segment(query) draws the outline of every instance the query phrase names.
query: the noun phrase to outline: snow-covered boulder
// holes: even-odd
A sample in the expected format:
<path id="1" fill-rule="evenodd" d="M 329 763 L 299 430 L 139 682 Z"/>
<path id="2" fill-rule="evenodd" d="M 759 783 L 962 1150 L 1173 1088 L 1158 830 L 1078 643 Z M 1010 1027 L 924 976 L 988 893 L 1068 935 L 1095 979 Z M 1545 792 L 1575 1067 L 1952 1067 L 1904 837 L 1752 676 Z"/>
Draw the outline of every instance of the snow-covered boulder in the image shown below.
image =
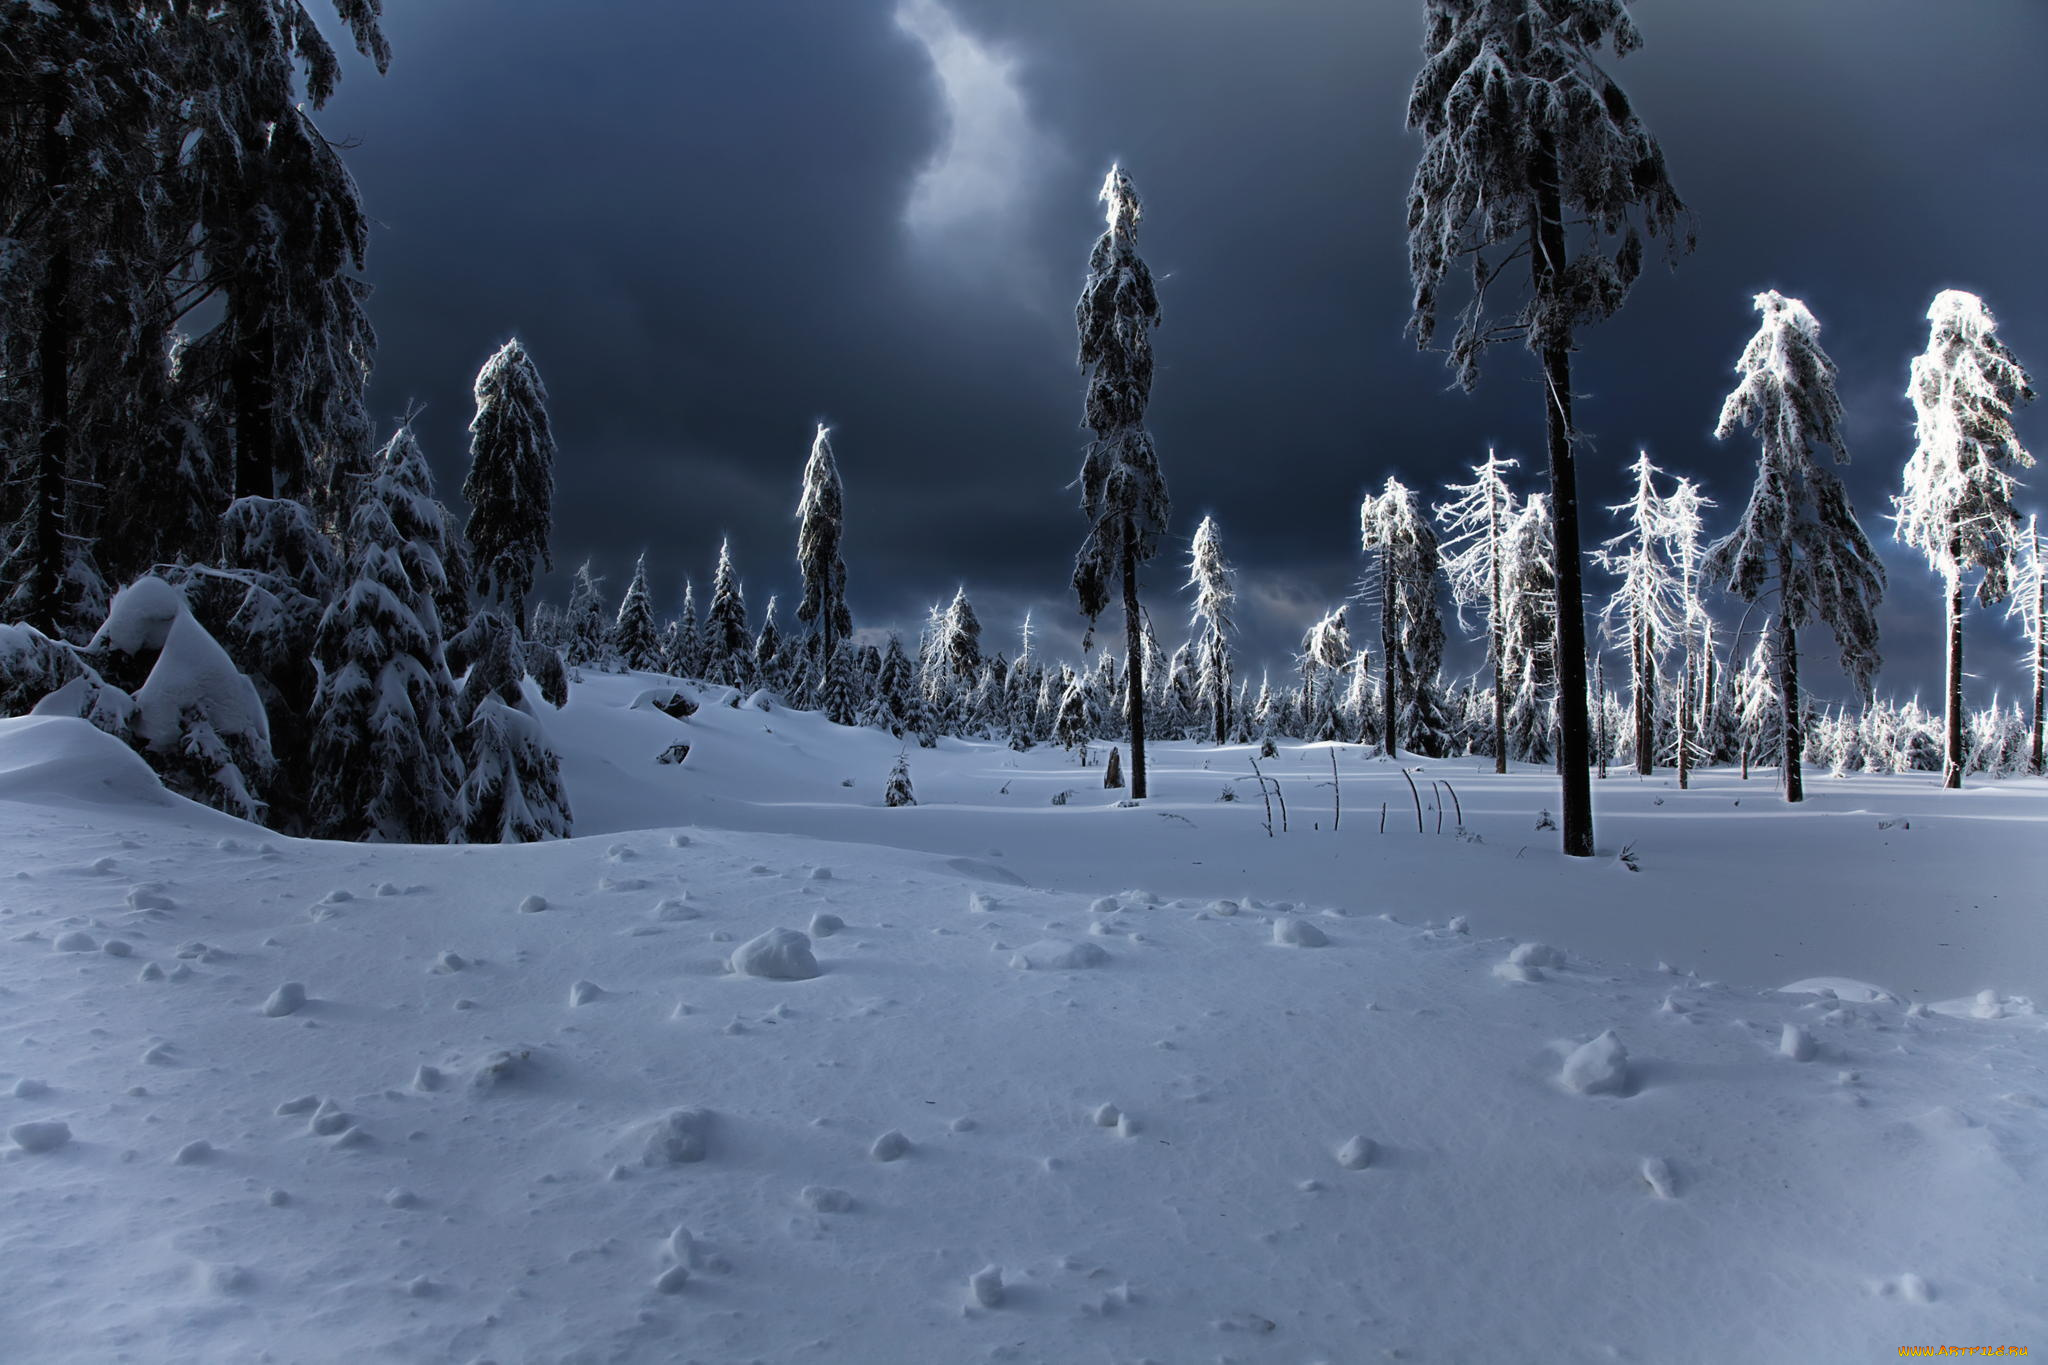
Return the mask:
<path id="1" fill-rule="evenodd" d="M 1069 970 L 1095 967 L 1107 963 L 1110 954 L 1093 942 L 1046 939 L 1033 942 L 1013 954 L 1009 965 L 1020 970 Z"/>
<path id="2" fill-rule="evenodd" d="M 730 969 L 736 974 L 778 980 L 803 980 L 817 977 L 821 972 L 812 951 L 811 939 L 803 932 L 777 927 L 749 940 L 733 951 L 729 959 Z"/>
<path id="3" fill-rule="evenodd" d="M 1573 1050 L 1566 1058 L 1560 1076 L 1561 1083 L 1568 1089 L 1580 1094 L 1625 1094 L 1629 1083 L 1628 1054 L 1612 1030 L 1608 1030 Z"/>

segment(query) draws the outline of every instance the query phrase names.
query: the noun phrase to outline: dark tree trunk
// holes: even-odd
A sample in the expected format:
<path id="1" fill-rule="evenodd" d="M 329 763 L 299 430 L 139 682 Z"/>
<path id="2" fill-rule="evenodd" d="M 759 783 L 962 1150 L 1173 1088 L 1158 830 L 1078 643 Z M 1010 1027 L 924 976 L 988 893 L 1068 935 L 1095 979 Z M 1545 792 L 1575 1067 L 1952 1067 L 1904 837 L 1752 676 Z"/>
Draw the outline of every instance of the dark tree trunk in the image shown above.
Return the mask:
<path id="1" fill-rule="evenodd" d="M 1945 749 L 1943 787 L 1956 790 L 1962 786 L 1963 748 L 1963 702 L 1962 689 L 1963 645 L 1962 632 L 1963 592 L 1959 574 L 1949 583 L 1946 606 L 1947 641 Z"/>
<path id="2" fill-rule="evenodd" d="M 1230 689 L 1222 667 L 1223 655 L 1220 638 L 1212 638 L 1210 664 L 1216 690 L 1212 695 L 1212 708 L 1214 715 L 1214 741 L 1219 747 L 1226 742 L 1230 715 Z"/>
<path id="3" fill-rule="evenodd" d="M 1692 691 L 1694 684 L 1692 661 L 1689 646 L 1682 665 L 1681 682 L 1677 695 L 1676 736 L 1677 749 L 1676 756 L 1678 786 L 1682 790 L 1689 788 L 1690 767 L 1690 733 L 1692 721 L 1691 710 L 1693 703 Z"/>
<path id="4" fill-rule="evenodd" d="M 37 352 L 38 380 L 38 441 L 30 519 L 33 548 L 28 570 L 27 621 L 52 637 L 59 635 L 64 577 L 63 505 L 64 483 L 71 440 L 70 382 L 71 356 L 75 328 L 70 299 L 73 262 L 69 238 L 60 227 L 51 233 L 53 247 L 39 291 Z M 41 148 L 44 193 L 56 201 L 66 195 L 69 175 L 68 138 L 62 130 L 68 109 L 68 92 L 61 72 L 46 77 Z"/>
<path id="5" fill-rule="evenodd" d="M 1656 666 L 1653 650 L 1652 626 L 1638 621 L 1631 632 L 1632 660 L 1632 699 L 1635 732 L 1636 768 L 1640 776 L 1651 776 L 1654 767 Z"/>
<path id="6" fill-rule="evenodd" d="M 1548 338 L 1540 351 L 1545 385 L 1547 451 L 1552 505 L 1556 603 L 1556 678 L 1558 693 L 1558 751 L 1561 786 L 1561 843 L 1566 856 L 1590 857 L 1595 853 L 1589 769 L 1589 729 L 1579 521 L 1573 436 L 1569 337 Z M 1554 301 L 1567 258 L 1554 140 L 1540 131 L 1530 173 L 1538 205 L 1531 262 L 1534 293 L 1539 303 Z"/>
<path id="7" fill-rule="evenodd" d="M 1785 797 L 1789 804 L 1803 801 L 1802 761 L 1803 749 L 1803 729 L 1799 693 L 1796 633 L 1788 613 L 1780 611 L 1777 622 L 1782 725 L 1782 767 Z"/>
<path id="8" fill-rule="evenodd" d="M 1143 799 L 1147 794 L 1145 749 L 1144 666 L 1137 583 L 1137 562 L 1133 542 L 1134 530 L 1127 522 L 1123 529 L 1122 573 L 1127 655 L 1126 674 L 1126 692 L 1132 754 L 1130 769 L 1130 791 L 1132 799 Z"/>
<path id="9" fill-rule="evenodd" d="M 2048 576 L 2038 576 L 2033 614 L 2034 634 L 2032 657 L 2033 692 L 2030 743 L 2029 771 L 2038 775 L 2043 772 L 2043 719 L 2044 701 L 2048 701 Z M 2039 566 L 2041 551 L 2040 535 L 2037 529 L 2032 536 L 2033 563 Z"/>
<path id="10" fill-rule="evenodd" d="M 1383 661 L 1382 702 L 1384 717 L 1383 754 L 1389 758 L 1398 757 L 1398 715 L 1397 642 L 1393 585 L 1388 566 L 1391 551 L 1381 550 L 1381 592 L 1380 635 Z"/>

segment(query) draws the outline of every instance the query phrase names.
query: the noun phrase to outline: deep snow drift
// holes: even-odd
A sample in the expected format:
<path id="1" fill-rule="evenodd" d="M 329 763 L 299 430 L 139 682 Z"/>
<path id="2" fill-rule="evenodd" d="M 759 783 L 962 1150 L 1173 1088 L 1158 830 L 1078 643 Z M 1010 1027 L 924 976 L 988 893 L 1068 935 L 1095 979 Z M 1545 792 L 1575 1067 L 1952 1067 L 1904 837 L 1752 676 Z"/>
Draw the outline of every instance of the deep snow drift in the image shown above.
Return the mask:
<path id="1" fill-rule="evenodd" d="M 1895 1356 L 1899 1345 L 2047 1343 L 2048 1039 L 2027 997 L 2048 985 L 2041 891 L 2048 783 L 2014 782 L 1944 796 L 1930 778 L 1813 780 L 1811 810 L 1785 813 L 1766 783 L 1709 773 L 1692 792 L 1629 777 L 1595 785 L 1604 857 L 1568 864 L 1533 826 L 1551 779 L 1433 762 L 1418 777 L 1424 834 L 1398 769 L 1340 749 L 1341 828 L 1326 747 L 1281 747 L 1289 832 L 1270 839 L 1244 750 L 1171 745 L 1154 752 L 1156 798 L 1129 809 L 1063 754 L 954 743 L 909 755 L 919 806 L 881 807 L 895 742 L 806 714 L 705 705 L 684 723 L 636 703 L 658 679 L 593 677 L 553 716 L 582 838 L 516 848 L 401 848 L 292 842 L 165 795 L 133 755 L 78 721 L 0 721 L 0 1129 L 0 1335 L 8 1360 L 1146 1361 L 1845 1360 Z M 1458 793 L 1437 835 L 1434 777 Z"/>

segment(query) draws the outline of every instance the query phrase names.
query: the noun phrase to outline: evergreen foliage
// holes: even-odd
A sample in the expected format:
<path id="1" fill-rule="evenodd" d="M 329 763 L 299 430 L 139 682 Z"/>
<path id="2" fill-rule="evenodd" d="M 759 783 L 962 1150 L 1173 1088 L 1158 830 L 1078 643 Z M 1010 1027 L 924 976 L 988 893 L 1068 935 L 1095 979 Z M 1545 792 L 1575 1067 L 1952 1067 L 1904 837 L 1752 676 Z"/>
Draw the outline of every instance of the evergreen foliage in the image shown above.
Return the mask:
<path id="1" fill-rule="evenodd" d="M 550 550 L 556 448 L 546 407 L 546 390 L 529 355 L 516 337 L 507 341 L 481 369 L 474 384 L 475 414 L 471 424 L 471 466 L 462 491 L 470 509 L 466 533 L 480 597 L 509 607 L 513 626 L 523 634 L 528 626 L 526 604 L 537 570 L 554 568 Z"/>

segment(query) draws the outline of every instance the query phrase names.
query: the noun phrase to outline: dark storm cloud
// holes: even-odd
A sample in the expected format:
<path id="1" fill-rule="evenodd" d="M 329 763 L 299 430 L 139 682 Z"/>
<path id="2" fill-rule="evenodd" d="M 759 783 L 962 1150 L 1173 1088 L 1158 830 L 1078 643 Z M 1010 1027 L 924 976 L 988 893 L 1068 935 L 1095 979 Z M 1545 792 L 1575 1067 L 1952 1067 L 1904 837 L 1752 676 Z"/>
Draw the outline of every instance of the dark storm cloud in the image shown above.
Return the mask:
<path id="1" fill-rule="evenodd" d="M 506 334 L 524 337 L 549 383 L 559 441 L 556 559 L 592 558 L 616 588 L 643 547 L 667 602 L 686 571 L 704 584 L 719 534 L 730 533 L 753 608 L 794 583 L 792 507 L 814 420 L 830 421 L 848 491 L 850 595 L 858 625 L 916 627 L 924 605 L 964 581 L 992 637 L 1009 637 L 1026 607 L 1063 650 L 1079 626 L 1064 588 L 1080 521 L 1067 488 L 1082 443 L 1070 309 L 1098 223 L 1093 194 L 1112 157 L 1131 168 L 1148 208 L 1141 246 L 1162 284 L 1153 420 L 1183 537 L 1209 512 L 1266 611 L 1245 613 L 1249 643 L 1274 659 L 1357 578 L 1357 496 L 1392 472 L 1431 491 L 1492 444 L 1540 469 L 1541 413 L 1524 357 L 1501 350 L 1476 396 L 1443 391 L 1448 374 L 1407 342 L 1403 199 L 1417 146 L 1401 125 L 1421 29 L 1419 4 L 1342 0 L 913 0 L 907 29 L 893 0 L 655 0 L 567 5 L 525 0 L 445 0 L 393 10 L 391 75 L 355 70 L 321 121 L 331 135 L 361 141 L 349 160 L 380 223 L 371 269 L 381 348 L 375 399 L 386 417 L 423 401 L 422 437 L 451 498 L 465 463 L 469 377 Z M 1700 249 L 1673 274 L 1652 270 L 1619 318 L 1584 333 L 1578 367 L 1589 540 L 1603 535 L 1635 448 L 1704 481 L 1724 526 L 1748 495 L 1750 449 L 1709 435 L 1762 288 L 1804 297 L 1821 319 L 1849 407 L 1854 501 L 1892 572 L 1883 686 L 1905 690 L 1937 680 L 1938 601 L 1925 567 L 1890 547 L 1886 497 L 1912 444 L 1904 367 L 1924 341 L 1926 303 L 1945 286 L 1981 292 L 2020 358 L 2048 371 L 2048 292 L 2031 239 L 2048 201 L 2037 167 L 2048 111 L 2032 68 L 2048 44 L 2048 12 L 2030 0 L 1723 0 L 1636 5 L 1647 48 L 1612 68 L 1663 141 L 1676 183 L 1700 215 Z M 1183 618 L 1176 546 L 1153 571 L 1148 599 L 1169 643 Z M 2009 678 L 2010 631 L 1973 621 L 1973 663 Z M 953 180 L 919 183 L 953 137 Z"/>

